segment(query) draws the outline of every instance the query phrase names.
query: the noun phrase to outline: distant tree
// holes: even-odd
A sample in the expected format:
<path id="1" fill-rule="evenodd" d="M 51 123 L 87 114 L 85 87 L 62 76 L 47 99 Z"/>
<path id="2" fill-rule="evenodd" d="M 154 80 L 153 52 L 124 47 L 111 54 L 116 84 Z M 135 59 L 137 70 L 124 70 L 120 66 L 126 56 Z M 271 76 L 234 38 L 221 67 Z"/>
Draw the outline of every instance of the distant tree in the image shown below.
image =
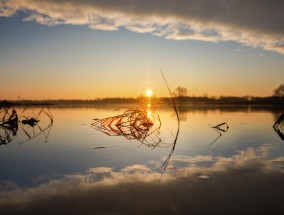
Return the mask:
<path id="1" fill-rule="evenodd" d="M 179 86 L 179 87 L 176 88 L 175 91 L 174 95 L 177 97 L 182 98 L 182 97 L 186 97 L 188 92 L 187 88 Z"/>
<path id="2" fill-rule="evenodd" d="M 284 95 L 284 84 L 281 85 L 277 88 L 274 90 L 274 96 L 283 97 Z"/>

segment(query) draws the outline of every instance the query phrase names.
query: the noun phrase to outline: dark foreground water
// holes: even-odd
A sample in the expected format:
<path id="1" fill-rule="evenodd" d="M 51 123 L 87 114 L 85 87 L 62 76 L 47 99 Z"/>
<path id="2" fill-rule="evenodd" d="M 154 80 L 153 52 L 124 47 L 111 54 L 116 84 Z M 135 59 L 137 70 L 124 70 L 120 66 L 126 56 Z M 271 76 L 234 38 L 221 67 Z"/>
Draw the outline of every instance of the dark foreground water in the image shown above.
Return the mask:
<path id="1" fill-rule="evenodd" d="M 170 108 L 147 109 L 149 118 L 159 115 L 151 129 L 152 133 L 142 142 L 135 139 L 128 127 L 124 130 L 110 122 L 100 129 L 91 125 L 96 117 L 100 119 L 121 114 L 121 112 L 112 112 L 118 106 L 106 107 L 51 108 L 53 122 L 43 114 L 39 117 L 40 121 L 32 126 L 20 122 L 16 131 L 12 132 L 4 127 L 0 127 L 2 142 L 0 146 L 0 214 L 253 214 L 284 214 L 284 142 L 283 138 L 284 128 L 283 123 L 273 128 L 274 123 L 284 110 L 280 108 L 232 107 L 192 107 L 180 108 L 180 130 L 177 137 L 178 124 L 174 111 Z M 24 113 L 28 119 L 39 110 L 23 110 L 23 108 L 16 108 L 17 113 Z"/>

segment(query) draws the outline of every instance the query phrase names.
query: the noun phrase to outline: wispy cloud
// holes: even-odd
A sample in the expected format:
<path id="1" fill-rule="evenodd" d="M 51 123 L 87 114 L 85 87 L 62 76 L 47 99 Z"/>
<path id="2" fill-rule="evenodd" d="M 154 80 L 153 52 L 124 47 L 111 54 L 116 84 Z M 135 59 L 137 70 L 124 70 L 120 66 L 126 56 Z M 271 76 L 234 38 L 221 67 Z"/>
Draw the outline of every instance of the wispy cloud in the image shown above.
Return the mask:
<path id="1" fill-rule="evenodd" d="M 121 26 L 133 32 L 148 33 L 169 39 L 180 40 L 196 40 L 217 42 L 220 41 L 236 41 L 242 44 L 254 47 L 259 47 L 268 50 L 284 53 L 284 31 L 283 26 L 284 20 L 283 13 L 284 1 L 241 0 L 236 1 L 220 0 L 209 1 L 205 0 L 175 0 L 167 1 L 159 0 L 155 1 L 127 0 L 112 0 L 108 1 L 100 0 L 82 0 L 80 1 L 68 0 L 59 1 L 55 0 L 45 0 L 41 1 L 33 0 L 0 0 L 0 16 L 10 17 L 19 11 L 25 11 L 26 16 L 24 21 L 34 21 L 45 25 L 52 26 L 61 24 L 80 25 L 86 25 L 93 29 L 108 30 L 118 30 Z"/>

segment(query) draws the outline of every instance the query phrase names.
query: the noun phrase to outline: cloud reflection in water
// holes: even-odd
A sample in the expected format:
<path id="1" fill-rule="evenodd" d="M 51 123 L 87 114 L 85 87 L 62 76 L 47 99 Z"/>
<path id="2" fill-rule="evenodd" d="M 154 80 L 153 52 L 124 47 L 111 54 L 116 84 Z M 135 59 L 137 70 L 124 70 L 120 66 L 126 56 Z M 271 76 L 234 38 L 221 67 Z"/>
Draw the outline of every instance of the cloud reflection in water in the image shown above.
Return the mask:
<path id="1" fill-rule="evenodd" d="M 132 165 L 117 171 L 107 167 L 91 168 L 84 173 L 67 175 L 60 179 L 55 179 L 33 187 L 19 187 L 11 182 L 2 183 L 0 201 L 0 214 L 7 214 L 54 214 L 182 214 L 249 214 L 253 213 L 264 214 L 276 214 L 283 209 L 282 202 L 284 198 L 281 191 L 284 191 L 284 157 L 279 157 L 272 159 L 267 159 L 270 147 L 264 146 L 257 149 L 249 148 L 231 157 L 196 156 L 192 157 L 172 157 L 172 161 L 178 166 L 173 173 L 166 172 L 160 183 L 160 172 L 155 171 L 155 166 L 161 163 L 151 162 L 146 165 Z"/>

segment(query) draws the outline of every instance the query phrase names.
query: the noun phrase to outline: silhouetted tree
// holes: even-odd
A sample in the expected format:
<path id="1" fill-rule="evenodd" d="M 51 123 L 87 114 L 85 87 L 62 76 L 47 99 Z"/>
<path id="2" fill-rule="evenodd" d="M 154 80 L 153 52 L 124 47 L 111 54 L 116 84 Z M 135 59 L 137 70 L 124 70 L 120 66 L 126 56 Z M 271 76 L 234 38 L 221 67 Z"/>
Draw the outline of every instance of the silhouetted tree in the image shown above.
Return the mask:
<path id="1" fill-rule="evenodd" d="M 283 97 L 284 95 L 284 84 L 281 85 L 277 88 L 274 90 L 274 96 Z"/>
<path id="2" fill-rule="evenodd" d="M 182 97 L 186 97 L 188 92 L 187 88 L 183 87 L 179 87 L 181 86 L 177 87 L 175 90 L 175 94 L 174 92 L 175 96 L 176 96 L 180 98 Z"/>

